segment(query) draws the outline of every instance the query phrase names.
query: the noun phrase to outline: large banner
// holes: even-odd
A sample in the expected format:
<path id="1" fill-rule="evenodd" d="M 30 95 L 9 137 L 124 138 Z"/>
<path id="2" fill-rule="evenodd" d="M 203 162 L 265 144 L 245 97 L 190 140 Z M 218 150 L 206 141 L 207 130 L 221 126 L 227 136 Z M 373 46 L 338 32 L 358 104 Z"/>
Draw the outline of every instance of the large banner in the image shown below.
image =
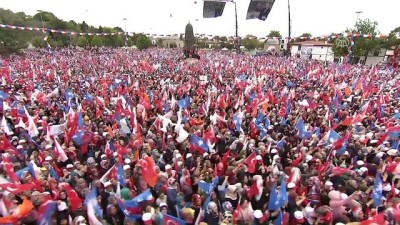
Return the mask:
<path id="1" fill-rule="evenodd" d="M 264 21 L 266 20 L 274 4 L 275 0 L 251 0 L 249 6 L 246 19 L 248 20 L 251 19 L 258 19 Z"/>
<path id="2" fill-rule="evenodd" d="M 206 0 L 204 1 L 203 14 L 203 18 L 214 18 L 222 16 L 226 3 L 226 1 L 220 1 L 216 0 L 212 1 Z"/>

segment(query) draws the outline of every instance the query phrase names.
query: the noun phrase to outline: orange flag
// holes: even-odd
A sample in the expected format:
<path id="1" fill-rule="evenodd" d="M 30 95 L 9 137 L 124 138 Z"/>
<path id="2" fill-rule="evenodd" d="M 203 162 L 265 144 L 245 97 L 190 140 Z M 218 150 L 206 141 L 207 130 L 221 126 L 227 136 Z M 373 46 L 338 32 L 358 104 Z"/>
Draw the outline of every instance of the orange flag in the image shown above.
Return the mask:
<path id="1" fill-rule="evenodd" d="M 140 160 L 140 166 L 141 164 L 143 178 L 147 184 L 151 187 L 154 187 L 156 184 L 158 179 L 158 175 L 155 169 L 155 163 L 152 157 L 145 157 L 145 158 Z"/>
<path id="2" fill-rule="evenodd" d="M 31 212 L 34 207 L 32 202 L 29 200 L 25 199 L 21 205 L 20 205 L 14 210 L 13 215 L 14 217 L 21 218 L 26 216 Z"/>

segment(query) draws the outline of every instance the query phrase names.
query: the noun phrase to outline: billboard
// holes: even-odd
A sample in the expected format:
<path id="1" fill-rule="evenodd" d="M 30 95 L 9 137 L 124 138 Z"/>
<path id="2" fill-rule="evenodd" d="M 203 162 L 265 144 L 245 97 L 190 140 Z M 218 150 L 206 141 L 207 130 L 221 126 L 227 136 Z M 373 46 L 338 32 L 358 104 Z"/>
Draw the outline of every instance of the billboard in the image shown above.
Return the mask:
<path id="1" fill-rule="evenodd" d="M 264 21 L 266 20 L 274 4 L 275 0 L 251 0 L 249 6 L 247 13 L 246 19 L 248 20 L 253 19 L 258 19 Z"/>

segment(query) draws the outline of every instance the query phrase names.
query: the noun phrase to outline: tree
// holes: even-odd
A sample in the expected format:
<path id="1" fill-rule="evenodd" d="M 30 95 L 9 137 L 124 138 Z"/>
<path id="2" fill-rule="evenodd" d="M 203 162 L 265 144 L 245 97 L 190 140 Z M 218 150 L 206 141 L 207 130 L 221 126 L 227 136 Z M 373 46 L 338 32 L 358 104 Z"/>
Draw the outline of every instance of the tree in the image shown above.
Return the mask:
<path id="1" fill-rule="evenodd" d="M 151 45 L 151 40 L 146 36 L 142 34 L 143 35 L 140 35 L 137 39 L 136 47 L 140 50 L 146 49 L 150 47 Z"/>
<path id="2" fill-rule="evenodd" d="M 103 45 L 103 41 L 101 37 L 100 36 L 96 36 L 91 40 L 90 44 L 93 46 L 102 47 Z"/>
<path id="3" fill-rule="evenodd" d="M 35 47 L 38 48 L 42 48 L 46 45 L 45 44 L 44 40 L 38 37 L 34 37 L 32 40 L 31 44 Z"/>
<path id="4" fill-rule="evenodd" d="M 275 30 L 271 30 L 269 34 L 268 33 L 268 37 L 277 37 L 281 38 L 281 36 L 280 31 Z"/>
<path id="5" fill-rule="evenodd" d="M 158 38 L 156 43 L 157 47 L 163 47 L 163 39 L 159 38 Z"/>
<path id="6" fill-rule="evenodd" d="M 366 62 L 369 53 L 372 51 L 379 50 L 383 43 L 380 39 L 375 39 L 375 34 L 376 36 L 379 32 L 377 29 L 378 24 L 376 21 L 372 21 L 368 19 L 362 20 L 361 19 L 356 22 L 355 27 L 350 30 L 348 28 L 347 32 L 362 34 L 368 34 L 372 35 L 372 38 L 368 37 L 358 37 L 354 39 L 354 45 L 352 48 L 352 53 L 354 57 L 353 63 L 357 63 L 360 58 L 364 56 L 364 62 Z"/>
<path id="7" fill-rule="evenodd" d="M 77 45 L 80 47 L 84 47 L 88 45 L 89 43 L 86 37 L 82 36 L 80 36 L 77 41 Z"/>

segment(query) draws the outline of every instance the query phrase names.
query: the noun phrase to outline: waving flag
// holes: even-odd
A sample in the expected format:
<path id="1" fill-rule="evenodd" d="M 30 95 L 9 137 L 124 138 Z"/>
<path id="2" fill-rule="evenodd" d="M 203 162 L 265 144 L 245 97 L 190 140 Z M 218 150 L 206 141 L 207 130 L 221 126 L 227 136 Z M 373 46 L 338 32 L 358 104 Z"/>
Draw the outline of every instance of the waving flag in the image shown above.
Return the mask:
<path id="1" fill-rule="evenodd" d="M 201 181 L 198 183 L 198 187 L 205 193 L 207 194 L 205 195 L 211 195 L 212 191 L 217 187 L 219 181 L 219 177 L 216 177 L 213 181 L 212 183 L 208 183 L 203 181 Z"/>
<path id="2" fill-rule="evenodd" d="M 151 187 L 154 187 L 156 184 L 158 179 L 158 175 L 156 171 L 154 159 L 151 157 L 145 157 L 145 158 L 140 160 L 139 163 L 141 165 L 143 178 L 146 183 Z"/>
<path id="3" fill-rule="evenodd" d="M 9 97 L 9 95 L 3 91 L 0 91 L 0 99 L 8 99 Z"/>
<path id="4" fill-rule="evenodd" d="M 274 4 L 275 0 L 251 0 L 249 6 L 247 13 L 246 19 L 248 20 L 251 19 L 258 19 L 264 21 L 266 20 Z"/>
<path id="5" fill-rule="evenodd" d="M 190 105 L 190 97 L 186 97 L 184 98 L 179 100 L 178 102 L 178 106 L 183 109 L 187 109 Z"/>
<path id="6" fill-rule="evenodd" d="M 270 192 L 270 197 L 268 206 L 268 210 L 270 210 L 274 211 L 280 208 L 277 206 L 279 205 L 278 198 L 278 196 L 276 188 L 276 184 L 274 184 Z"/>
<path id="7" fill-rule="evenodd" d="M 192 137 L 191 138 L 190 143 L 191 148 L 202 153 L 208 152 L 209 150 L 207 143 L 201 138 L 194 134 L 190 136 Z"/>
<path id="8" fill-rule="evenodd" d="M 375 181 L 373 188 L 372 197 L 373 198 L 375 207 L 378 207 L 382 205 L 382 196 L 383 198 L 382 191 L 383 183 L 381 175 L 378 173 L 377 173 Z"/>
<path id="9" fill-rule="evenodd" d="M 139 207 L 139 203 L 145 201 L 149 201 L 153 200 L 153 197 L 151 192 L 150 189 L 146 189 L 146 190 L 131 200 L 125 201 L 124 202 L 125 206 L 129 208 Z"/>
<path id="10" fill-rule="evenodd" d="M 163 225 L 184 225 L 188 224 L 184 221 L 178 218 L 171 216 L 167 214 L 163 214 Z"/>
<path id="11" fill-rule="evenodd" d="M 126 185 L 125 179 L 124 176 L 124 172 L 123 167 L 121 163 L 118 163 L 117 172 L 117 174 L 118 180 L 121 186 L 125 187 Z"/>
<path id="12" fill-rule="evenodd" d="M 87 213 L 89 218 L 90 224 L 95 225 L 101 225 L 102 223 L 97 219 L 96 215 L 100 217 L 101 219 L 103 216 L 103 212 L 98 202 L 97 197 L 97 192 L 95 188 L 93 188 L 86 196 L 85 201 L 87 209 Z"/>
<path id="13" fill-rule="evenodd" d="M 222 16 L 222 14 L 223 14 L 226 2 L 229 2 L 226 0 L 206 0 L 204 1 L 203 14 L 203 18 L 216 18 Z"/>
<path id="14" fill-rule="evenodd" d="M 319 145 L 323 145 L 332 144 L 339 140 L 341 137 L 337 132 L 331 129 L 332 130 L 330 130 L 323 136 L 321 140 L 318 144 Z"/>

